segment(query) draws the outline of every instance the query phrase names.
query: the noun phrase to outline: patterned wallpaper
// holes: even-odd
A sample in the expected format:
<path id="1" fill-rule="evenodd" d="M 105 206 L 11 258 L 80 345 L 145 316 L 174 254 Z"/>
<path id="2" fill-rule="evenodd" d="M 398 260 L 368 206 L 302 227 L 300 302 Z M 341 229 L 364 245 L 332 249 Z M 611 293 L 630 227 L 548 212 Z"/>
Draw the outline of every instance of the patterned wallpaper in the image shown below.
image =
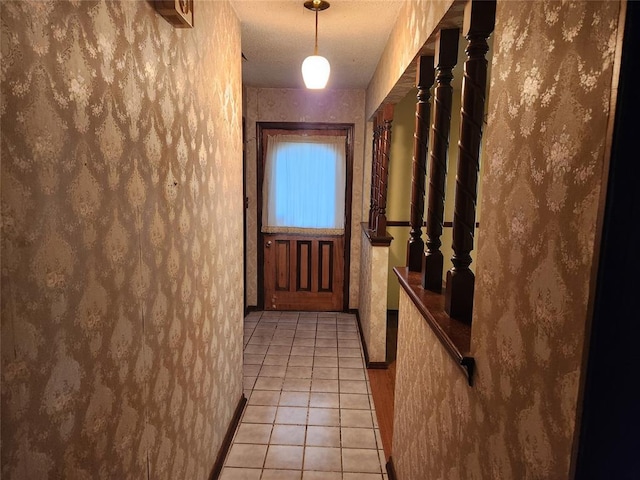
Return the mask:
<path id="1" fill-rule="evenodd" d="M 239 23 L 228 2 L 195 2 L 195 29 L 177 30 L 155 12 L 151 1 L 40 1 L 1 1 L 2 78 L 1 116 L 2 192 L 2 477 L 8 479 L 207 479 L 242 390 L 242 241 L 241 60 Z"/>
<path id="2" fill-rule="evenodd" d="M 362 188 L 365 128 L 364 113 L 364 98 L 365 94 L 363 90 L 335 90 L 313 91 L 298 89 L 275 89 L 247 87 L 244 92 L 244 109 L 246 134 L 245 141 L 247 195 L 249 202 L 247 213 L 247 271 L 246 284 L 248 305 L 257 305 L 257 203 L 256 122 L 301 122 L 350 123 L 354 124 L 354 152 L 352 198 L 350 279 L 349 308 L 357 308 L 359 295 L 358 290 L 360 247 L 360 225 L 363 209 Z M 369 204 L 365 209 L 368 213 Z"/>
<path id="3" fill-rule="evenodd" d="M 555 479 L 568 478 L 576 416 L 598 206 L 605 164 L 605 136 L 607 128 L 620 4 L 614 1 L 557 2 L 553 1 L 519 2 L 498 2 L 489 111 L 482 206 L 483 224 L 479 231 L 476 297 L 471 349 L 478 365 L 476 386 L 470 388 L 403 292 L 401 297 L 393 456 L 399 479 Z"/>
<path id="4" fill-rule="evenodd" d="M 438 25 L 446 25 L 448 21 L 453 21 L 455 26 L 460 23 L 459 19 L 464 5 L 464 1 L 456 0 L 407 0 L 399 12 L 398 17 L 372 79 L 367 89 L 366 102 L 366 118 L 370 119 L 381 104 L 385 102 L 398 103 L 415 84 L 415 68 L 413 60 L 427 42 Z"/>
<path id="5" fill-rule="evenodd" d="M 428 479 L 432 480 L 505 479 L 527 478 L 500 474 L 483 476 L 478 474 L 480 460 L 477 456 L 482 437 L 474 437 L 478 427 L 467 417 L 479 413 L 484 414 L 482 406 L 475 411 L 470 408 L 472 392 L 468 386 L 466 378 L 455 364 L 404 290 L 400 288 L 399 299 L 398 341 L 397 345 L 393 443 L 391 455 L 398 480 Z"/>
<path id="6" fill-rule="evenodd" d="M 373 246 L 362 228 L 360 234 L 362 247 L 361 252 L 359 315 L 363 335 L 367 350 L 369 362 L 386 362 L 386 340 L 388 273 L 389 253 L 389 246 Z"/>

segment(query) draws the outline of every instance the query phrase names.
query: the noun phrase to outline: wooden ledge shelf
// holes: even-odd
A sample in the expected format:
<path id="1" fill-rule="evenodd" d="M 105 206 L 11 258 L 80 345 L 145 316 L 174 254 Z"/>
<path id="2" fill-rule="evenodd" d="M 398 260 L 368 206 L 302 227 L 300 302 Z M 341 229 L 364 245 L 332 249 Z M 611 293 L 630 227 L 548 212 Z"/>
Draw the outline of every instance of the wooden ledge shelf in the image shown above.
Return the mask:
<path id="1" fill-rule="evenodd" d="M 394 238 L 385 231 L 386 235 L 381 237 L 376 235 L 375 231 L 369 229 L 368 225 L 365 221 L 361 223 L 362 228 L 366 235 L 369 241 L 372 246 L 389 246 Z"/>
<path id="2" fill-rule="evenodd" d="M 398 278 L 401 285 L 445 348 L 467 378 L 469 386 L 473 386 L 473 376 L 475 363 L 474 358 L 469 355 L 471 335 L 471 326 L 448 316 L 444 310 L 445 294 L 438 294 L 422 288 L 421 281 L 421 272 L 410 272 L 408 267 L 395 267 L 394 271 Z"/>

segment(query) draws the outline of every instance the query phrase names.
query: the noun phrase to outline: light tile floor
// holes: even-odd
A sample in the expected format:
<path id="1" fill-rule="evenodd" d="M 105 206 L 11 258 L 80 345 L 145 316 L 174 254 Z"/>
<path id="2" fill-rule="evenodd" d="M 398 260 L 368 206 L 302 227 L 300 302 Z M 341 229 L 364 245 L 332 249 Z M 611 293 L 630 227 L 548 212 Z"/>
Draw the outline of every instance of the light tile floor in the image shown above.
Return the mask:
<path id="1" fill-rule="evenodd" d="M 248 402 L 224 465 L 220 480 L 387 480 L 384 456 L 355 316 L 343 313 L 253 312 L 244 319 L 244 389 Z"/>

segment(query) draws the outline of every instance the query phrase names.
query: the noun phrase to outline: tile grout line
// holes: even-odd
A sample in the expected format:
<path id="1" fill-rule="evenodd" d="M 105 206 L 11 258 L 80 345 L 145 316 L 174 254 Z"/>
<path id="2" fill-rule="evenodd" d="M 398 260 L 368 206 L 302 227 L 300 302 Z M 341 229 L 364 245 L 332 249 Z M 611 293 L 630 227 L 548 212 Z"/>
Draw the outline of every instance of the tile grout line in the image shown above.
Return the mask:
<path id="1" fill-rule="evenodd" d="M 322 322 L 320 318 L 328 318 L 326 315 L 322 317 L 316 316 L 312 317 L 309 322 L 304 322 L 300 314 L 284 316 L 261 315 L 256 319 L 249 317 L 251 325 L 245 343 L 245 348 L 250 345 L 254 337 L 263 336 L 268 332 L 270 340 L 263 353 L 255 355 L 260 358 L 259 362 L 254 358 L 257 363 L 257 373 L 254 380 L 249 385 L 245 385 L 245 390 L 251 401 L 263 367 L 268 365 L 264 363 L 269 355 L 269 351 L 275 336 L 279 329 L 283 333 L 289 330 L 293 335 L 285 335 L 292 340 L 279 345 L 289 346 L 284 365 L 284 373 L 281 378 L 282 382 L 276 390 L 278 396 L 273 416 L 273 420 L 269 423 L 270 427 L 269 437 L 265 446 L 265 454 L 262 464 L 261 478 L 265 473 L 269 451 L 276 426 L 281 424 L 276 423 L 281 408 L 301 408 L 295 402 L 290 405 L 282 404 L 284 393 L 300 393 L 307 392 L 307 398 L 302 408 L 306 409 L 304 426 L 294 422 L 290 424 L 286 423 L 281 425 L 288 426 L 303 426 L 304 430 L 302 445 L 298 445 L 302 450 L 302 470 L 290 470 L 303 474 L 307 451 L 313 445 L 308 445 L 309 439 L 309 418 L 312 408 L 323 408 L 338 411 L 337 426 L 330 428 L 336 428 L 338 433 L 338 446 L 315 446 L 323 448 L 336 448 L 339 452 L 341 472 L 334 472 L 340 474 L 349 472 L 344 472 L 344 451 L 353 448 L 376 452 L 376 478 L 385 478 L 384 471 L 380 458 L 380 448 L 379 429 L 375 421 L 375 406 L 371 397 L 371 387 L 367 377 L 362 355 L 362 344 L 357 336 L 360 367 L 354 369 L 362 372 L 362 380 L 355 378 L 348 378 L 342 379 L 341 369 L 352 370 L 352 366 L 341 367 L 343 358 L 356 358 L 354 357 L 340 355 L 340 344 L 349 342 L 353 340 L 348 336 L 353 325 L 353 318 L 347 317 L 349 322 L 340 326 L 340 318 L 336 315 L 332 315 L 331 320 Z M 326 362 L 327 355 L 317 355 L 317 348 L 333 348 L 326 345 L 330 342 L 323 342 L 323 347 L 317 347 L 318 340 L 330 338 L 323 334 L 320 338 L 317 334 L 325 330 L 335 332 L 336 366 L 336 390 L 325 391 L 313 389 L 314 380 L 322 380 L 322 378 L 315 378 L 315 368 L 333 368 L 326 367 L 327 363 L 323 363 L 322 367 L 315 365 L 321 357 Z M 314 343 L 309 365 L 302 363 L 291 364 L 292 357 L 299 356 L 293 354 L 295 339 L 310 338 L 306 335 L 296 335 L 300 332 L 312 329 L 297 328 L 306 323 L 313 323 L 315 327 Z M 344 447 L 345 438 L 344 432 L 346 428 L 369 430 L 373 438 L 374 448 L 358 446 L 351 447 Z M 289 367 L 308 368 L 309 370 L 300 372 L 301 380 L 308 380 L 308 386 L 301 391 L 295 389 L 285 390 L 285 382 L 288 376 L 287 372 Z M 343 413 L 348 411 L 359 412 L 367 412 L 369 426 L 365 427 L 356 424 L 349 427 L 344 426 L 342 422 Z M 337 408 L 331 405 L 324 405 L 312 406 L 313 397 L 323 393 L 336 396 Z M 352 404 L 353 408 L 348 408 L 348 404 L 344 404 L 347 395 L 363 396 L 368 408 L 358 408 L 359 404 Z M 365 391 L 361 393 L 352 390 L 344 391 L 344 383 L 351 381 L 362 381 Z M 334 329 L 325 327 L 318 329 L 319 325 L 333 325 Z M 233 443 L 235 445 L 238 431 L 235 433 Z M 281 355 L 285 352 L 276 352 L 271 355 Z M 261 406 L 252 402 L 251 406 Z M 344 348 L 354 348 L 353 343 L 349 347 Z M 298 379 L 293 375 L 290 379 Z M 261 377 L 265 378 L 279 378 L 277 377 Z M 272 391 L 271 389 L 257 391 Z M 349 375 L 356 375 L 352 371 Z M 259 352 L 263 349 L 254 349 Z M 327 380 L 331 380 L 331 376 Z"/>

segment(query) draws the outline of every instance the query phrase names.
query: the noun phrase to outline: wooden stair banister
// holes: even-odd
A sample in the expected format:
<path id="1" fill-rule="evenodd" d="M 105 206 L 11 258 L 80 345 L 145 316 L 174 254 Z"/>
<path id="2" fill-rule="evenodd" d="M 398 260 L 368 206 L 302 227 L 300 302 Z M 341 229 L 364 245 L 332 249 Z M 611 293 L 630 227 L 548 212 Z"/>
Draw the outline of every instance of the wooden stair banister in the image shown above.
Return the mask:
<path id="1" fill-rule="evenodd" d="M 422 228 L 424 212 L 424 204 L 426 173 L 426 161 L 428 150 L 430 112 L 430 90 L 434 80 L 434 56 L 422 56 L 418 59 L 416 84 L 418 89 L 415 116 L 414 143 L 412 165 L 411 214 L 411 226 L 410 237 L 407 244 L 407 265 L 410 271 L 420 271 L 422 267 L 422 260 L 424 253 L 424 243 L 422 239 Z"/>
<path id="2" fill-rule="evenodd" d="M 378 122 L 378 115 L 376 115 L 374 119 L 373 128 L 372 153 L 371 178 L 370 203 L 368 226 L 370 230 L 374 230 L 377 213 L 377 196 L 378 174 L 378 154 L 380 130 Z"/>
<path id="3" fill-rule="evenodd" d="M 453 77 L 453 69 L 457 63 L 458 45 L 460 33 L 459 29 L 448 29 L 439 31 L 436 41 L 435 62 L 436 76 L 434 94 L 434 112 L 433 123 L 431 127 L 431 148 L 429 154 L 429 190 L 426 227 L 427 239 L 425 252 L 422 265 L 422 287 L 440 294 L 442 288 L 444 261 L 440 248 L 442 244 L 440 238 L 443 232 L 446 183 L 452 104 L 453 88 L 451 84 Z"/>
<path id="4" fill-rule="evenodd" d="M 382 120 L 381 112 L 377 112 L 374 119 L 374 137 L 373 156 L 374 172 L 372 178 L 373 200 L 373 205 L 371 225 L 371 229 L 375 232 L 377 223 L 379 208 L 380 171 L 381 155 Z"/>
<path id="5" fill-rule="evenodd" d="M 472 261 L 470 253 L 473 248 L 479 165 L 479 160 L 485 104 L 485 96 L 487 81 L 487 61 L 485 56 L 489 49 L 487 41 L 494 28 L 496 4 L 496 0 L 470 0 L 465 7 L 464 24 L 463 33 L 468 42 L 465 50 L 467 58 L 464 64 L 464 73 L 462 87 L 460 138 L 458 144 L 459 150 L 453 225 L 453 268 L 447 272 L 445 303 L 445 310 L 448 315 L 461 321 L 471 323 L 475 277 L 469 267 Z"/>
<path id="6" fill-rule="evenodd" d="M 393 119 L 394 105 L 389 103 L 384 105 L 380 113 L 381 114 L 382 126 L 380 138 L 379 183 L 378 192 L 378 207 L 376 224 L 375 228 L 376 236 L 381 237 L 386 236 L 386 226 L 387 221 L 386 214 L 387 192 L 388 186 L 388 172 L 390 160 L 391 137 L 392 123 Z"/>

